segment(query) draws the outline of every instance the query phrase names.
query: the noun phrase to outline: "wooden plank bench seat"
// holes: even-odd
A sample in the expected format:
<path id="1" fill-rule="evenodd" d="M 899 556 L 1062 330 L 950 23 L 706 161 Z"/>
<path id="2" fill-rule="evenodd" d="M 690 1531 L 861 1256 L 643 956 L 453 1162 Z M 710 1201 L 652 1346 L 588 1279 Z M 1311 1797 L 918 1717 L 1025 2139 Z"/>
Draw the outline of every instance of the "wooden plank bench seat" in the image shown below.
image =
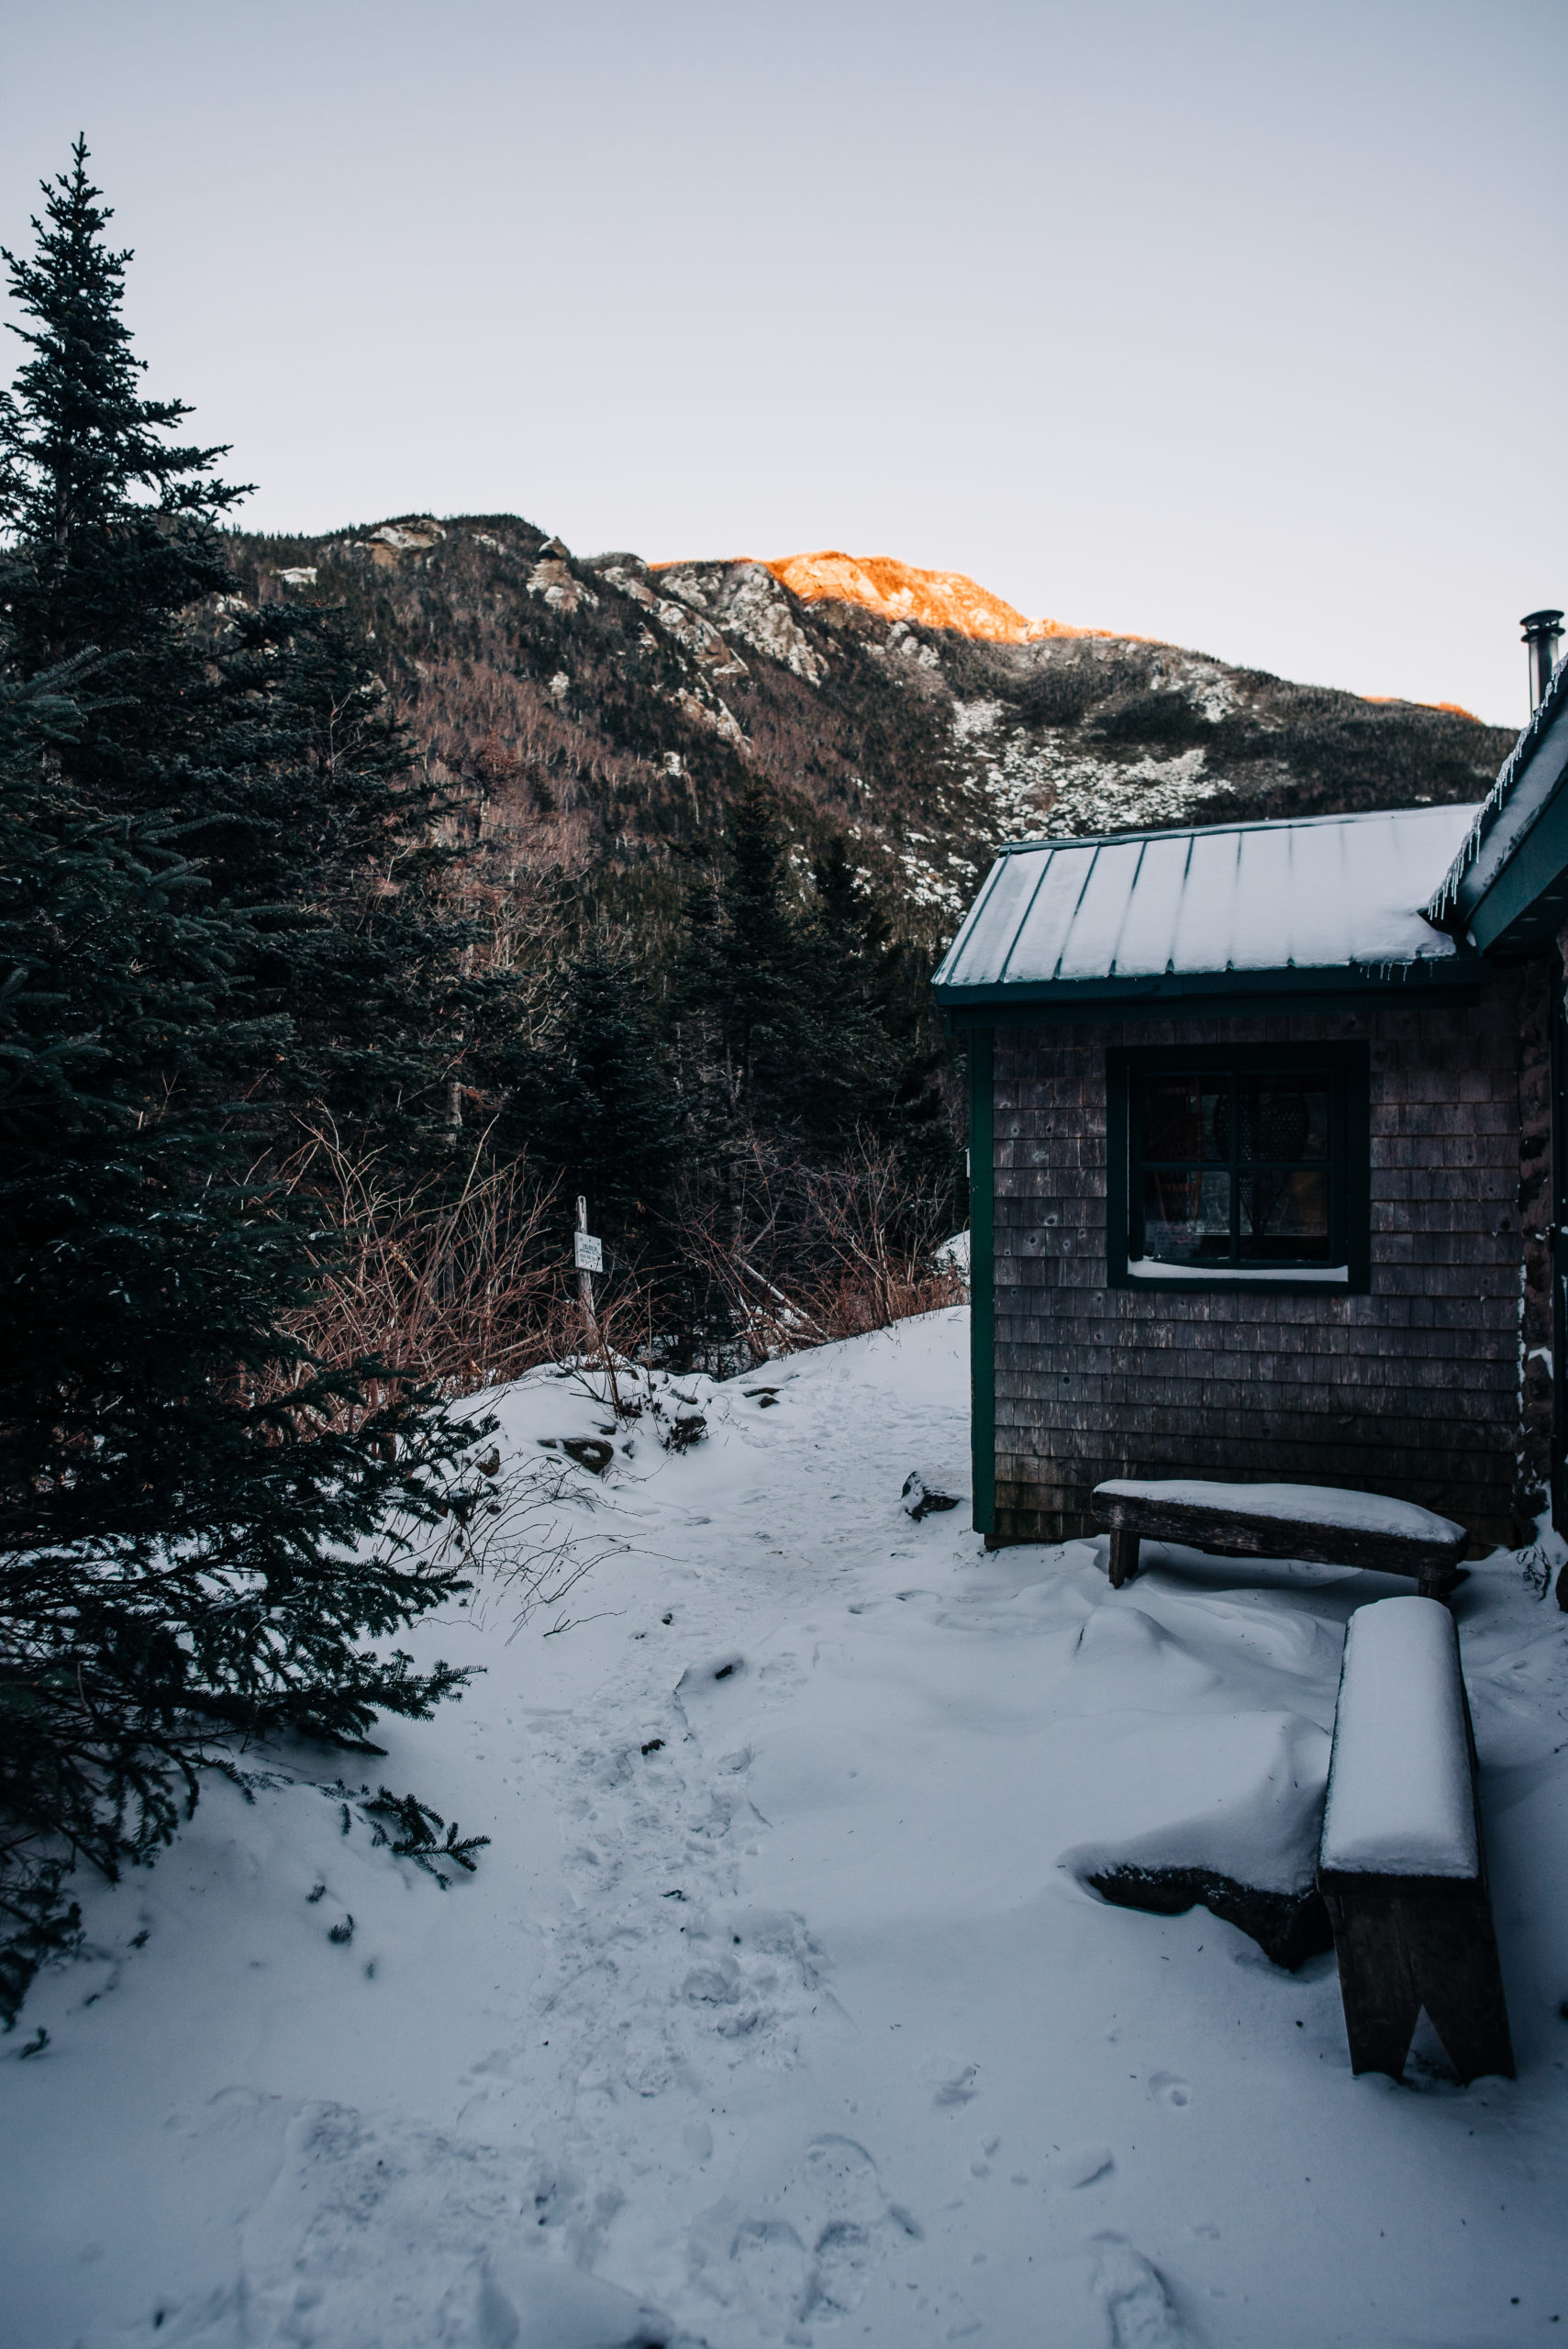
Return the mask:
<path id="1" fill-rule="evenodd" d="M 1208 1553 L 1369 1568 L 1411 1576 L 1424 1597 L 1440 1598 L 1461 1579 L 1460 1562 L 1469 1543 L 1465 1529 L 1416 1505 L 1362 1492 L 1312 1486 L 1246 1485 L 1193 1480 L 1113 1480 L 1097 1485 L 1091 1498 L 1094 1516 L 1110 1531 L 1109 1579 L 1118 1588 L 1136 1574 L 1141 1540 L 1170 1541 Z"/>
<path id="2" fill-rule="evenodd" d="M 1487 2073 L 1514 2076 L 1514 2064 L 1485 1873 L 1475 1788 L 1475 1751 L 1454 1622 L 1447 1608 L 1418 1596 L 1371 1603 L 1353 1613 L 1347 1631 L 1317 1879 L 1334 1937 L 1352 2068 L 1401 2077 L 1419 2010 L 1424 2008 L 1462 2083 Z"/>

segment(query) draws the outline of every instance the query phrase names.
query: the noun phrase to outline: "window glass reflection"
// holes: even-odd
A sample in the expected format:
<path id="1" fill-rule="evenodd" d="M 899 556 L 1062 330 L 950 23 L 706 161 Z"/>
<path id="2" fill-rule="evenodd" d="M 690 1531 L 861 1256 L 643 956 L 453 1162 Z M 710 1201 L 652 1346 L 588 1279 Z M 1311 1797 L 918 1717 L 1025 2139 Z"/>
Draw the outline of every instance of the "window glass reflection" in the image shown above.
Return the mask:
<path id="1" fill-rule="evenodd" d="M 1230 1211 L 1231 1178 L 1229 1173 L 1145 1171 L 1143 1186 L 1144 1254 L 1165 1262 L 1186 1263 L 1229 1259 L 1230 1252 Z"/>
<path id="2" fill-rule="evenodd" d="M 1338 1094 L 1325 1073 L 1231 1070 L 1211 1073 L 1173 1071 L 1144 1075 L 1138 1089 L 1134 1130 L 1140 1163 L 1133 1167 L 1134 1203 L 1140 1211 L 1142 1256 L 1172 1264 L 1307 1264 L 1330 1262 L 1334 1244 L 1330 1174 Z"/>

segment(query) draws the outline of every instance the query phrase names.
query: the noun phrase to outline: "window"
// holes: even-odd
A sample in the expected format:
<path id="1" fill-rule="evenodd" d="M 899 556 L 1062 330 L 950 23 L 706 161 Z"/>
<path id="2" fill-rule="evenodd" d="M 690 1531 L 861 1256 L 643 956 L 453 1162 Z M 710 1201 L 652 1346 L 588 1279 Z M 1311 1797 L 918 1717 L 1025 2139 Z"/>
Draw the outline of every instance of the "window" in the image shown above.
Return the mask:
<path id="1" fill-rule="evenodd" d="M 1369 1274 L 1367 1058 L 1364 1045 L 1239 1048 L 1207 1047 L 1115 1052 L 1107 1056 L 1109 1166 L 1107 1252 L 1112 1285 L 1267 1284 L 1366 1288 Z"/>

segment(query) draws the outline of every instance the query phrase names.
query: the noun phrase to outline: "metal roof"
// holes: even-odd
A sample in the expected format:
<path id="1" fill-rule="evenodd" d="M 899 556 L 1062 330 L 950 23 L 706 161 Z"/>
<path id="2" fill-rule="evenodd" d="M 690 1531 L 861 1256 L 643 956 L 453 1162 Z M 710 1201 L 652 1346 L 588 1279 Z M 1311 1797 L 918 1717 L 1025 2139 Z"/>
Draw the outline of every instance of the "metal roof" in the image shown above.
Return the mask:
<path id="1" fill-rule="evenodd" d="M 999 999 L 1026 989 L 1031 996 L 1120 993 L 1126 984 L 1201 974 L 1375 972 L 1452 961 L 1457 946 L 1422 913 L 1476 819 L 1474 807 L 1440 807 L 1023 843 L 1004 849 L 935 978 L 939 997 L 949 1005 Z"/>

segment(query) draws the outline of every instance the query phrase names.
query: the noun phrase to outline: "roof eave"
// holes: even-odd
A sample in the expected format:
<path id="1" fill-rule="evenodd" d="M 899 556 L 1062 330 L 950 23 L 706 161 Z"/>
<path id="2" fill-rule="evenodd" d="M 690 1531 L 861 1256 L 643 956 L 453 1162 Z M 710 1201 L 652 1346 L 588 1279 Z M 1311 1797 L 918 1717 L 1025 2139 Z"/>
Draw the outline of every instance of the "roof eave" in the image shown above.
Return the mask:
<path id="1" fill-rule="evenodd" d="M 1546 793 L 1527 812 L 1496 853 L 1486 853 L 1498 846 L 1496 831 L 1484 844 L 1482 858 L 1460 887 L 1454 920 L 1463 926 L 1474 946 L 1486 952 L 1541 952 L 1568 924 L 1568 718 L 1565 715 L 1561 742 L 1553 746 L 1560 757 L 1560 768 Z"/>
<path id="2" fill-rule="evenodd" d="M 975 1016 L 1040 1019 L 1137 1015 L 1193 1016 L 1224 1008 L 1234 1014 L 1257 1008 L 1287 1009 L 1316 1001 L 1381 1003 L 1411 991 L 1444 1001 L 1476 1000 L 1485 967 L 1479 953 L 1464 952 L 1396 963 L 1156 974 L 1071 981 L 1009 982 L 970 985 L 939 984 L 933 992 L 949 1020 L 966 1026 L 984 1023 Z"/>
<path id="3" fill-rule="evenodd" d="M 1462 845 L 1427 909 L 1427 918 L 1441 924 L 1452 918 L 1455 909 L 1464 918 L 1489 890 L 1497 876 L 1529 835 L 1561 780 L 1568 731 L 1568 659 L 1559 662 L 1539 705 L 1498 774 Z M 1548 746 L 1559 763 L 1539 790 L 1529 788 L 1540 767 L 1543 746 Z"/>

